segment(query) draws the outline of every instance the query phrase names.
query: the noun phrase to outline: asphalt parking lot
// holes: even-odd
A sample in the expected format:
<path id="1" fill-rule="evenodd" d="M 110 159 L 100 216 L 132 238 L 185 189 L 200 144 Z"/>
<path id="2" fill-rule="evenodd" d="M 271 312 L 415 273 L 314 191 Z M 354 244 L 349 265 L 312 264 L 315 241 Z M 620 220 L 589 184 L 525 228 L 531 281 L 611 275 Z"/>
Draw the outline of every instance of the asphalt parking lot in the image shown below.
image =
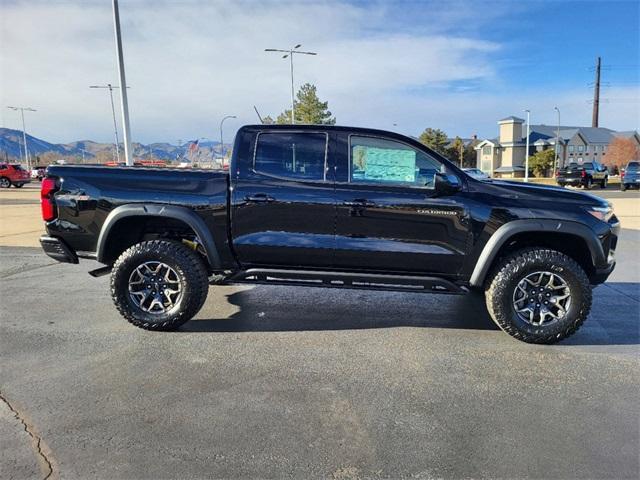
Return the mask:
<path id="1" fill-rule="evenodd" d="M 128 325 L 115 311 L 108 292 L 108 277 L 93 279 L 86 274 L 98 264 L 63 265 L 53 262 L 36 248 L 0 245 L 0 478 L 385 478 L 640 478 L 640 325 L 640 230 L 624 227 L 618 249 L 618 265 L 608 283 L 596 288 L 591 316 L 576 335 L 556 346 L 532 346 L 515 341 L 495 328 L 481 302 L 472 297 L 280 287 L 211 287 L 207 303 L 197 317 L 175 333 L 146 332 Z M 593 192 L 609 198 L 640 200 L 637 192 Z M 2 215 L 10 204 L 0 203 Z"/>

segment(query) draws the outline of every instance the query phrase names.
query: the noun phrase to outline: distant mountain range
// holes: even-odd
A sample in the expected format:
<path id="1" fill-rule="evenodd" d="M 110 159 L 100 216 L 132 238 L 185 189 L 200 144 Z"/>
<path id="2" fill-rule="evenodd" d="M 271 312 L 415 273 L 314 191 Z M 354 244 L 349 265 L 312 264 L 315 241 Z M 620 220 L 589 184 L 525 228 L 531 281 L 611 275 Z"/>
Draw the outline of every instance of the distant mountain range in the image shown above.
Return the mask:
<path id="1" fill-rule="evenodd" d="M 113 160 L 114 143 L 101 143 L 88 140 L 75 141 L 67 144 L 54 144 L 27 134 L 27 144 L 29 155 L 34 163 L 39 159 L 41 163 L 50 163 L 56 160 L 64 159 L 79 162 L 84 158 L 87 163 L 104 162 Z M 140 143 L 132 142 L 134 159 L 156 159 L 168 161 L 175 161 L 179 159 L 190 159 L 189 144 L 179 146 L 168 143 L 154 143 L 146 145 Z M 5 128 L 0 128 L 0 161 L 20 161 L 23 157 L 23 138 L 22 131 Z M 203 161 L 210 160 L 214 154 L 219 157 L 219 142 L 211 141 L 199 143 L 199 148 L 193 155 L 193 161 Z M 120 158 L 124 161 L 124 150 L 121 142 L 120 147 Z M 225 143 L 225 150 L 230 147 Z"/>

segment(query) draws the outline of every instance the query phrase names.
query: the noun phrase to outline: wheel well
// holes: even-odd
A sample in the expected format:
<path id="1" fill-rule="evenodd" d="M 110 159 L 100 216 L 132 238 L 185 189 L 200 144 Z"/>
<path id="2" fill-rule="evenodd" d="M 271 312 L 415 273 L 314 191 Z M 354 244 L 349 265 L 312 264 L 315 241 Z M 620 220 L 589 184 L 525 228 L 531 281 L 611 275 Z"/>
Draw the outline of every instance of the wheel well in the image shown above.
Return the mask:
<path id="1" fill-rule="evenodd" d="M 110 265 L 128 248 L 140 242 L 157 239 L 169 239 L 192 242 L 196 251 L 202 255 L 206 266 L 210 268 L 204 249 L 198 240 L 196 233 L 187 223 L 173 218 L 149 216 L 131 216 L 120 219 L 112 226 L 106 239 L 102 262 Z"/>
<path id="2" fill-rule="evenodd" d="M 563 253 L 576 261 L 583 269 L 589 278 L 595 273 L 595 268 L 590 251 L 584 239 L 577 235 L 558 232 L 521 232 L 509 238 L 503 245 L 492 263 L 492 268 L 502 258 L 519 249 L 530 247 L 539 247 L 552 249 Z"/>

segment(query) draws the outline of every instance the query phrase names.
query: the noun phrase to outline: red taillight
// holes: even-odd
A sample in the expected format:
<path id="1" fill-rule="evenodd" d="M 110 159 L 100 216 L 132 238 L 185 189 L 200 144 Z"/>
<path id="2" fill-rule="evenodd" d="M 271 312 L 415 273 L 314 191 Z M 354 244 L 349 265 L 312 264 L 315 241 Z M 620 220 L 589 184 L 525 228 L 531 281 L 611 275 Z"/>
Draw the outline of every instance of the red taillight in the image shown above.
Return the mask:
<path id="1" fill-rule="evenodd" d="M 586 171 L 584 170 L 582 170 L 581 174 L 581 178 L 582 176 L 583 178 L 587 176 Z"/>
<path id="2" fill-rule="evenodd" d="M 620 173 L 621 178 L 624 178 L 625 176 L 625 172 L 623 169 Z"/>
<path id="3" fill-rule="evenodd" d="M 560 176 L 560 172 L 558 169 L 555 173 L 555 176 L 558 177 Z"/>
<path id="4" fill-rule="evenodd" d="M 56 218 L 56 214 L 55 207 L 52 200 L 52 196 L 56 189 L 56 183 L 55 179 L 47 177 L 48 178 L 43 179 L 41 186 L 41 207 L 42 217 L 44 221 L 50 221 Z"/>

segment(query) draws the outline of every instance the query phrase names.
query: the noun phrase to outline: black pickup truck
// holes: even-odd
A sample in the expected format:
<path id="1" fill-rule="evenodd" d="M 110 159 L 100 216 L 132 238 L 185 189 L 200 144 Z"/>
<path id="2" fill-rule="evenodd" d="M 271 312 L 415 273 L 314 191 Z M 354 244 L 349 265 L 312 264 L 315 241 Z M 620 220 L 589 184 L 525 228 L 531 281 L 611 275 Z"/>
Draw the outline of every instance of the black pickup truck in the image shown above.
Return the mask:
<path id="1" fill-rule="evenodd" d="M 77 263 L 79 257 L 97 260 L 106 266 L 90 272 L 95 276 L 111 273 L 111 293 L 117 309 L 133 325 L 158 331 L 174 329 L 191 319 L 204 304 L 210 284 L 273 284 L 454 294 L 485 293 L 488 312 L 500 328 L 517 339 L 534 343 L 553 343 L 574 333 L 586 318 L 591 308 L 591 285 L 603 283 L 613 270 L 619 223 L 607 202 L 595 196 L 554 187 L 472 178 L 435 152 L 409 137 L 383 131 L 349 127 L 256 125 L 241 128 L 236 137 L 229 171 L 185 170 L 140 167 L 50 166 L 40 192 L 47 234 L 40 239 L 46 253 L 59 261 Z"/>
<path id="2" fill-rule="evenodd" d="M 607 167 L 594 161 L 581 163 L 571 162 L 565 167 L 556 171 L 556 182 L 562 187 L 569 185 L 578 187 L 578 185 L 590 190 L 593 185 L 598 185 L 603 189 L 607 187 L 608 181 L 608 171 Z"/>

